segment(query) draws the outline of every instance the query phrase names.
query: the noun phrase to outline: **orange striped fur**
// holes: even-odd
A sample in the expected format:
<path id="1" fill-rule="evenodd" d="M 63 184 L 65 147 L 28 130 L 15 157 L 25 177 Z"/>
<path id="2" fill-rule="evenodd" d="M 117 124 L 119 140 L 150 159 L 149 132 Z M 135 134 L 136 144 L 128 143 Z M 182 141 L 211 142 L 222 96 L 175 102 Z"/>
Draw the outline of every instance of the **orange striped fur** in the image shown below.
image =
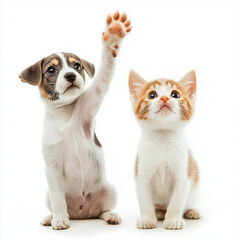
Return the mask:
<path id="1" fill-rule="evenodd" d="M 193 158 L 191 153 L 189 149 L 188 156 L 188 174 L 189 178 L 192 178 L 193 180 L 195 186 L 198 183 L 199 179 L 199 170 L 197 164 Z"/>
<path id="2" fill-rule="evenodd" d="M 188 96 L 191 96 L 188 91 L 196 91 L 196 83 L 193 83 L 191 87 L 186 87 L 186 82 L 183 81 L 184 79 L 178 82 L 168 79 L 160 79 L 149 82 L 145 81 L 141 78 L 141 85 L 137 86 L 138 90 L 135 89 L 134 83 L 130 82 L 137 80 L 138 75 L 133 70 L 130 74 L 129 78 L 130 84 L 129 82 L 130 93 L 131 91 L 131 87 L 133 88 L 132 93 L 135 97 L 133 103 L 134 108 L 134 112 L 136 116 L 139 120 L 149 120 L 149 106 L 151 103 L 151 99 L 147 98 L 149 93 L 154 90 L 158 92 L 161 87 L 165 87 L 169 89 L 169 93 L 173 90 L 177 90 L 181 97 L 177 99 L 179 108 L 180 119 L 184 121 L 190 120 L 193 113 L 193 106 L 192 99 Z M 168 98 L 173 101 L 174 101 L 170 94 L 169 94 Z M 131 78 L 134 79 L 135 80 L 131 80 Z"/>

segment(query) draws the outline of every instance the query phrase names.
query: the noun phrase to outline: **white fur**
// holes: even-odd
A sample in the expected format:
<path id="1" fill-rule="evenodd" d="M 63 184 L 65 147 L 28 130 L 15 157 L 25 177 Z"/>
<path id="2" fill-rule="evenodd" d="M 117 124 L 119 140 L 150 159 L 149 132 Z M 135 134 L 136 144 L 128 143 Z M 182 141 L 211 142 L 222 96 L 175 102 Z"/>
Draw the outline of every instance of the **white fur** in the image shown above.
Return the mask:
<path id="1" fill-rule="evenodd" d="M 195 202 L 198 190 L 198 186 L 193 186 L 193 180 L 188 177 L 188 155 L 189 147 L 184 135 L 186 123 L 180 120 L 180 110 L 176 99 L 170 98 L 171 90 L 168 86 L 164 85 L 156 89 L 158 97 L 150 101 L 148 120 L 139 120 L 142 131 L 137 151 L 138 163 L 136 181 L 136 188 L 141 214 L 141 218 L 138 222 L 138 228 L 152 228 L 156 227 L 157 220 L 156 213 L 156 209 L 166 210 L 164 223 L 164 227 L 168 229 L 180 229 L 184 227 L 184 221 L 182 218 L 183 214 L 186 210 L 195 208 Z M 164 96 L 170 97 L 168 103 L 171 107 L 172 111 L 166 109 L 156 114 L 156 110 L 162 105 L 160 98 Z"/>
<path id="2" fill-rule="evenodd" d="M 74 69 L 70 67 L 69 67 L 63 54 L 61 53 L 56 53 L 56 55 L 57 55 L 61 58 L 63 67 L 59 73 L 56 83 L 55 91 L 60 93 L 59 94 L 60 99 L 71 98 L 71 99 L 73 98 L 72 93 L 72 91 L 78 90 L 76 89 L 75 89 L 68 91 L 65 94 L 64 91 L 71 85 L 64 77 L 64 75 L 69 72 L 72 72 L 76 74 L 76 79 L 73 83 L 81 89 L 81 91 L 78 91 L 78 96 L 83 91 L 84 87 L 84 80 L 80 74 Z"/>
<path id="3" fill-rule="evenodd" d="M 65 96 L 64 91 L 68 84 L 64 77 L 65 73 L 73 69 L 68 67 L 63 55 L 58 53 L 64 64 L 57 80 L 56 90 L 60 92 L 59 97 L 61 99 L 54 101 L 44 99 L 45 108 L 44 129 L 42 144 L 43 146 L 43 153 L 46 164 L 46 173 L 49 189 L 47 196 L 47 205 L 53 214 L 46 217 L 42 222 L 42 225 L 51 222 L 53 229 L 61 229 L 68 228 L 69 224 L 69 213 L 67 210 L 67 202 L 66 198 L 73 199 L 80 199 L 87 204 L 87 193 L 93 194 L 104 188 L 105 190 L 101 205 L 101 213 L 99 218 L 115 223 L 120 223 L 121 219 L 116 214 L 108 212 L 116 206 L 116 193 L 114 189 L 106 179 L 105 172 L 103 150 L 94 143 L 94 127 L 95 123 L 94 119 L 108 90 L 113 74 L 116 59 L 112 55 L 112 49 L 115 44 L 120 45 L 121 39 L 115 35 L 108 33 L 110 37 L 107 42 L 103 41 L 103 54 L 100 69 L 91 86 L 83 92 L 84 82 L 81 76 L 75 71 L 80 89 L 74 89 Z M 94 214 L 94 210 L 90 210 L 89 217 Z M 70 217 L 75 217 L 73 212 Z"/>

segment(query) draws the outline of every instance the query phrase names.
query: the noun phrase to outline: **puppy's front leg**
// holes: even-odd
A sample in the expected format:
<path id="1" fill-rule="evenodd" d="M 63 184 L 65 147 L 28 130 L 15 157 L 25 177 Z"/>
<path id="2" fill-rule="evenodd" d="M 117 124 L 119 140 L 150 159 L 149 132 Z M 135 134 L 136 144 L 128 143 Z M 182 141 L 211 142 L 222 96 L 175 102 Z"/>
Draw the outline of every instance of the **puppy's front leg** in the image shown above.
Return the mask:
<path id="1" fill-rule="evenodd" d="M 67 206 L 65 198 L 64 186 L 63 181 L 64 181 L 62 171 L 58 171 L 60 170 L 54 165 L 56 164 L 52 164 L 46 168 L 46 173 L 49 189 L 51 204 L 52 209 L 53 213 L 53 218 L 51 222 L 52 227 L 56 230 L 60 230 L 69 228 L 69 216 L 67 210 Z"/>
<path id="2" fill-rule="evenodd" d="M 87 120 L 91 119 L 95 116 L 98 111 L 103 100 L 108 90 L 113 74 L 117 55 L 122 41 L 125 36 L 131 29 L 130 22 L 127 18 L 127 15 L 125 14 L 120 15 L 118 11 L 114 15 L 109 14 L 106 20 L 106 29 L 102 36 L 103 40 L 103 46 L 102 59 L 99 72 L 95 78 L 93 83 L 86 91 L 84 95 L 84 103 L 85 115 Z"/>

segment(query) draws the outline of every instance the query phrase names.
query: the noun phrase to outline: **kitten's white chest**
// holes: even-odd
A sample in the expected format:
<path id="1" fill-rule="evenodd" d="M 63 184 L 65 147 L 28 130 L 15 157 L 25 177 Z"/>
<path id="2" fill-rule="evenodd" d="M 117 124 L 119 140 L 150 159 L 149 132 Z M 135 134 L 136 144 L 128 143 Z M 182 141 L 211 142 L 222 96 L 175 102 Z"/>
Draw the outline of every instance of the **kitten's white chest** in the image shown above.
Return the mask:
<path id="1" fill-rule="evenodd" d="M 164 209 L 168 206 L 172 192 L 173 186 L 173 175 L 170 167 L 166 161 L 162 161 L 158 166 L 152 178 L 152 197 L 154 205 L 159 208 Z"/>
<path id="2" fill-rule="evenodd" d="M 151 190 L 152 198 L 154 205 L 158 208 L 162 209 L 166 209 L 168 205 L 173 191 L 175 175 L 176 176 L 186 175 L 187 151 L 188 147 L 184 137 L 177 133 L 166 131 L 161 132 L 145 132 L 140 140 L 138 151 L 139 165 L 138 169 L 139 171 L 139 178 L 146 178 L 151 179 Z"/>

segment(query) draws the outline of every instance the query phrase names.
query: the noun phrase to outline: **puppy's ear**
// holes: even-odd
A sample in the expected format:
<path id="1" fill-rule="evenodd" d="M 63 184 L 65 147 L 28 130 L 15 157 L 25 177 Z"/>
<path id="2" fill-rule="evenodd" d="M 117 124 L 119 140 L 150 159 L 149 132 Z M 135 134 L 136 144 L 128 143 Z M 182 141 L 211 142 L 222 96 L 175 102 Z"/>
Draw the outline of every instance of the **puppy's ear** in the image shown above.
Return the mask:
<path id="1" fill-rule="evenodd" d="M 84 68 L 84 69 L 90 78 L 93 78 L 95 74 L 95 68 L 93 64 L 86 61 L 80 58 L 79 59 L 80 61 Z"/>
<path id="2" fill-rule="evenodd" d="M 43 59 L 38 62 L 24 70 L 19 76 L 22 82 L 26 82 L 32 85 L 38 86 L 41 83 L 42 79 L 42 62 L 45 60 Z"/>

